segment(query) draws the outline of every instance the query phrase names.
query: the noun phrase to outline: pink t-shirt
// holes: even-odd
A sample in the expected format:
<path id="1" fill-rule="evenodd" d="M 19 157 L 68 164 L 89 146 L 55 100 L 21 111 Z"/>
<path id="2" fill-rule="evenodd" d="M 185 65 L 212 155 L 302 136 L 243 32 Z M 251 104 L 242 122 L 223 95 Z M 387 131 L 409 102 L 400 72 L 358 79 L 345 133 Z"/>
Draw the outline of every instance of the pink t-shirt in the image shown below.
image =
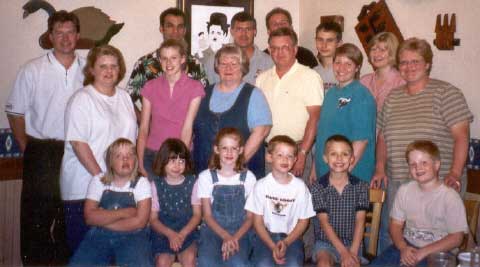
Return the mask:
<path id="1" fill-rule="evenodd" d="M 156 187 L 154 182 L 151 182 L 152 200 L 151 211 L 153 212 L 157 212 L 161 209 L 160 208 L 157 191 Z M 192 191 L 191 200 L 191 205 L 201 206 L 201 200 L 198 195 L 198 179 L 194 184 Z"/>
<path id="2" fill-rule="evenodd" d="M 174 86 L 172 96 L 170 96 L 169 83 L 163 74 L 157 78 L 147 82 L 141 91 L 141 95 L 150 101 L 152 109 L 151 114 L 150 130 L 147 142 L 146 147 L 152 150 L 158 150 L 161 144 L 168 138 L 180 138 L 181 132 L 187 113 L 190 104 L 193 99 L 199 96 L 203 97 L 205 95 L 203 85 L 198 81 L 191 79 L 183 72 L 181 76 Z"/>
<path id="3" fill-rule="evenodd" d="M 387 78 L 383 85 L 377 88 L 376 81 L 376 77 L 375 73 L 368 74 L 361 77 L 360 81 L 364 86 L 368 88 L 370 92 L 374 97 L 376 101 L 377 107 L 377 113 L 381 111 L 385 100 L 391 90 L 399 87 L 405 84 L 405 82 L 396 68 L 391 68 L 387 74 Z"/>

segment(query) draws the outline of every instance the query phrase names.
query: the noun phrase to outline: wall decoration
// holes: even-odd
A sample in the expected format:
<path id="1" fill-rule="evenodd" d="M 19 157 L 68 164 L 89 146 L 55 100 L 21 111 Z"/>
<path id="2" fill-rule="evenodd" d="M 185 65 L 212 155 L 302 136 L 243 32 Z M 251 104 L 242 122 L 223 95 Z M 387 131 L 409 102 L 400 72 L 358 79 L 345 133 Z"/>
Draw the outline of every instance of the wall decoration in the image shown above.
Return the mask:
<path id="1" fill-rule="evenodd" d="M 454 12 L 451 17 L 450 23 L 449 25 L 448 18 L 448 14 L 444 15 L 443 25 L 441 22 L 441 14 L 437 15 L 435 28 L 436 36 L 435 40 L 433 42 L 436 47 L 440 50 L 453 50 L 455 46 L 460 46 L 460 39 L 454 38 L 454 34 L 456 31 L 456 16 Z"/>
<path id="2" fill-rule="evenodd" d="M 398 39 L 401 43 L 404 39 L 393 17 L 386 4 L 385 0 L 380 0 L 377 2 L 373 2 L 368 5 L 363 6 L 359 15 L 357 18 L 359 21 L 355 27 L 356 32 L 362 44 L 365 51 L 368 52 L 368 42 L 377 34 L 381 32 L 392 32 Z"/>
<path id="3" fill-rule="evenodd" d="M 178 7 L 186 13 L 187 17 L 187 30 L 186 39 L 189 45 L 190 53 L 200 59 L 210 54 L 214 54 L 223 44 L 232 42 L 229 30 L 231 18 L 237 13 L 242 11 L 246 11 L 253 15 L 253 0 L 178 0 Z"/>
<path id="4" fill-rule="evenodd" d="M 77 15 L 80 21 L 80 40 L 77 42 L 76 49 L 89 49 L 97 45 L 108 44 L 112 37 L 120 31 L 124 25 L 124 23 L 117 23 L 109 18 L 110 17 L 101 10 L 90 5 L 89 7 L 83 7 L 73 10 L 72 12 Z M 44 0 L 30 0 L 22 7 L 24 11 L 23 16 L 24 20 L 31 14 L 41 9 L 45 11 L 50 17 L 56 10 L 51 4 Z M 52 45 L 48 37 L 48 30 L 40 36 L 39 41 L 40 46 L 45 49 L 51 49 Z"/>
<path id="5" fill-rule="evenodd" d="M 340 26 L 343 33 L 344 29 L 344 17 L 340 15 L 331 15 L 327 16 L 321 16 L 320 19 L 320 23 L 324 23 L 332 21 L 338 23 Z"/>

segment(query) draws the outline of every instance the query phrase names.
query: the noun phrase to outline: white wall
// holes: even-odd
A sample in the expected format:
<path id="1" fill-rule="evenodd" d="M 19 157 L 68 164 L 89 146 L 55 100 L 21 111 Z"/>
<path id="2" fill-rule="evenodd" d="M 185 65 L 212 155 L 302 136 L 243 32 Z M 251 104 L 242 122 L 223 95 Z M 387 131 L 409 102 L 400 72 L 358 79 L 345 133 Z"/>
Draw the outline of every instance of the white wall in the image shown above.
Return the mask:
<path id="1" fill-rule="evenodd" d="M 462 0 L 458 1 L 444 0 L 386 0 L 387 4 L 404 38 L 419 37 L 427 40 L 432 46 L 434 54 L 431 77 L 445 80 L 462 89 L 471 110 L 476 117 L 471 127 L 471 137 L 480 137 L 480 107 L 479 103 L 480 97 L 477 87 L 480 83 L 480 38 L 478 28 L 480 24 L 480 0 Z M 315 29 L 323 15 L 343 15 L 345 20 L 344 42 L 350 42 L 362 47 L 354 29 L 357 22 L 357 17 L 362 6 L 369 4 L 372 0 L 302 0 L 300 4 L 300 14 L 301 42 L 315 52 L 314 37 Z M 432 42 L 435 37 L 434 28 L 435 30 L 436 14 L 456 13 L 457 29 L 455 38 L 461 38 L 461 45 L 452 51 L 441 51 L 434 47 Z M 367 73 L 373 70 L 365 60 L 361 73 Z"/>
<path id="2" fill-rule="evenodd" d="M 112 39 L 111 44 L 119 48 L 125 57 L 127 68 L 127 77 L 121 82 L 120 87 L 125 85 L 134 63 L 139 57 L 154 50 L 158 45 L 161 39 L 159 32 L 159 14 L 168 7 L 176 6 L 177 0 L 105 0 L 101 1 L 87 0 L 78 1 L 62 0 L 47 0 L 58 10 L 62 9 L 71 10 L 79 7 L 93 5 L 102 10 L 114 20 L 125 23 L 123 29 Z M 42 10 L 30 15 L 26 19 L 22 19 L 23 12 L 22 7 L 27 1 L 15 0 L 11 1 L 1 0 L 0 5 L 0 34 L 1 38 L 0 61 L 0 128 L 8 128 L 8 123 L 4 111 L 4 104 L 9 94 L 17 72 L 20 66 L 28 60 L 41 55 L 46 52 L 38 46 L 38 38 L 46 29 L 48 15 Z M 257 44 L 263 50 L 267 44 L 267 36 L 264 18 L 267 12 L 277 5 L 291 11 L 293 18 L 294 26 L 297 30 L 299 26 L 299 0 L 266 0 L 255 2 L 254 14 L 258 22 Z M 86 56 L 87 50 L 80 50 L 80 54 Z"/>

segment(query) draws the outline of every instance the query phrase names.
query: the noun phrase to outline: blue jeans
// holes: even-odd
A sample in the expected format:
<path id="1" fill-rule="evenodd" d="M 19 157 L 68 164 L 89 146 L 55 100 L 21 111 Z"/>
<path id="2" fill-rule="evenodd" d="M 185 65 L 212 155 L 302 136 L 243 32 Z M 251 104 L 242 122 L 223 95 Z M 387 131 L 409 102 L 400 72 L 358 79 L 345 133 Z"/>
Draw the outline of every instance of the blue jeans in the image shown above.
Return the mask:
<path id="1" fill-rule="evenodd" d="M 80 200 L 76 201 L 64 201 L 64 209 L 66 230 L 66 234 L 67 244 L 72 252 L 73 253 L 75 252 L 89 229 L 89 226 L 86 225 L 84 218 L 84 200 Z"/>
<path id="2" fill-rule="evenodd" d="M 254 249 L 253 256 L 254 266 L 259 267 L 271 267 L 276 266 L 295 267 L 299 267 L 303 266 L 304 257 L 303 244 L 302 240 L 298 239 L 291 244 L 287 249 L 286 256 L 285 254 L 286 263 L 282 265 L 276 264 L 273 258 L 272 252 L 260 238 L 256 237 L 254 242 Z M 281 233 L 270 233 L 270 236 L 275 244 L 276 243 L 284 238 L 288 235 Z"/>
<path id="3" fill-rule="evenodd" d="M 109 266 L 113 263 L 119 266 L 149 267 L 153 266 L 151 247 L 149 240 L 149 229 L 143 229 L 130 232 L 115 232 L 99 227 L 92 227 L 87 234 L 74 255 L 71 260 L 69 266 Z"/>
<path id="4" fill-rule="evenodd" d="M 400 266 L 401 254 L 399 250 L 393 245 L 390 245 L 383 253 L 373 260 L 369 266 L 374 267 L 379 267 Z M 420 262 L 415 266 L 419 267 L 426 267 L 427 265 L 427 260 L 426 258 Z"/>

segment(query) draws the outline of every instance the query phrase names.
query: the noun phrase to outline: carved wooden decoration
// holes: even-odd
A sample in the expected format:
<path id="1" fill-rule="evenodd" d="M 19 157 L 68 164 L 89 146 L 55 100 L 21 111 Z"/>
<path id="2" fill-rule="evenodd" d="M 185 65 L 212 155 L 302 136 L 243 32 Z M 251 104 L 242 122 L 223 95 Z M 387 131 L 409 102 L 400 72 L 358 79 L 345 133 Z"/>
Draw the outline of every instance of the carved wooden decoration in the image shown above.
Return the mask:
<path id="1" fill-rule="evenodd" d="M 104 44 L 108 44 L 112 37 L 118 33 L 123 27 L 124 23 L 117 23 L 109 18 L 110 17 L 101 10 L 91 6 L 89 7 L 82 7 L 71 11 L 80 19 L 80 40 L 77 42 L 76 49 L 89 49 L 95 46 Z M 44 0 L 30 0 L 21 8 L 24 10 L 23 17 L 24 19 L 34 12 L 43 9 L 50 17 L 56 10 L 51 4 Z M 39 42 L 40 46 L 45 49 L 51 49 L 52 45 L 48 37 L 48 31 L 40 35 Z"/>
<path id="2" fill-rule="evenodd" d="M 386 4 L 385 0 L 380 0 L 377 2 L 373 2 L 368 5 L 363 6 L 359 15 L 357 18 L 359 21 L 355 27 L 356 32 L 362 44 L 365 51 L 368 52 L 368 42 L 377 34 L 381 32 L 392 32 L 398 39 L 401 43 L 404 39 L 393 17 Z"/>
<path id="3" fill-rule="evenodd" d="M 328 16 L 321 16 L 320 19 L 320 23 L 333 22 L 335 22 L 339 24 L 343 33 L 344 29 L 344 17 L 340 15 L 330 15 Z"/>
<path id="4" fill-rule="evenodd" d="M 436 47 L 440 50 L 453 50 L 455 46 L 460 46 L 460 39 L 453 38 L 456 31 L 456 16 L 454 12 L 451 17 L 450 24 L 448 21 L 448 14 L 444 15 L 443 25 L 441 22 L 441 14 L 438 14 L 436 20 L 435 33 L 436 31 L 436 38 L 433 42 Z"/>

